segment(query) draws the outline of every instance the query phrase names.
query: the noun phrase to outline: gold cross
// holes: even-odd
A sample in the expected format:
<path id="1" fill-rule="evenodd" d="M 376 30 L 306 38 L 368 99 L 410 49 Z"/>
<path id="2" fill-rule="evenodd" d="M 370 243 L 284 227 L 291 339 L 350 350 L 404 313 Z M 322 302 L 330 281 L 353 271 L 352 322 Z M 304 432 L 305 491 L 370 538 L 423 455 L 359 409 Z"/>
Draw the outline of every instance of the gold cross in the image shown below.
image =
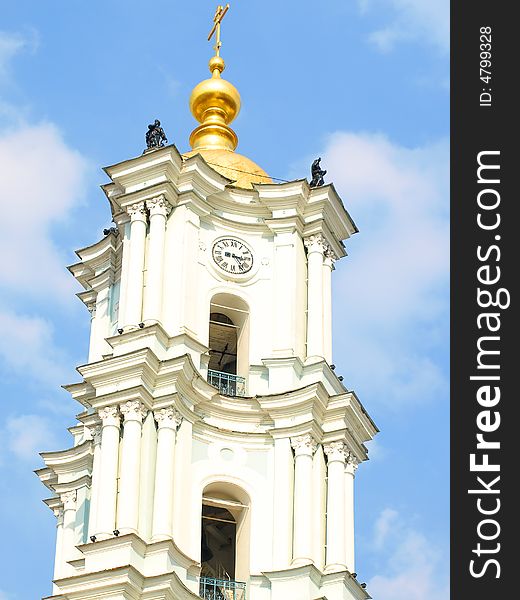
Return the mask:
<path id="1" fill-rule="evenodd" d="M 220 48 L 222 44 L 220 37 L 220 32 L 221 22 L 225 15 L 229 9 L 229 2 L 225 7 L 218 5 L 213 19 L 214 23 L 212 28 L 208 36 L 208 42 L 216 31 L 216 43 L 214 47 L 217 57 L 219 54 Z"/>

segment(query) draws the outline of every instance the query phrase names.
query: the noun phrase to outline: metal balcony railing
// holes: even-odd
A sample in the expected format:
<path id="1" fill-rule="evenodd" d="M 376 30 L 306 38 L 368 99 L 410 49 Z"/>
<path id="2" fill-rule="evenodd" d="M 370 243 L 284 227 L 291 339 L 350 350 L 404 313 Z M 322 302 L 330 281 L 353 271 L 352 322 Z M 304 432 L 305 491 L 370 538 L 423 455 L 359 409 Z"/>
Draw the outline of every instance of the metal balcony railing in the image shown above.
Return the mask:
<path id="1" fill-rule="evenodd" d="M 246 600 L 246 584 L 243 582 L 238 582 L 233 580 L 221 579 L 217 579 L 206 577 L 201 577 L 200 579 L 199 596 L 205 600 Z"/>
<path id="2" fill-rule="evenodd" d="M 229 396 L 245 396 L 245 378 L 235 375 L 223 372 L 212 370 L 208 370 L 208 383 L 218 389 L 221 394 Z"/>

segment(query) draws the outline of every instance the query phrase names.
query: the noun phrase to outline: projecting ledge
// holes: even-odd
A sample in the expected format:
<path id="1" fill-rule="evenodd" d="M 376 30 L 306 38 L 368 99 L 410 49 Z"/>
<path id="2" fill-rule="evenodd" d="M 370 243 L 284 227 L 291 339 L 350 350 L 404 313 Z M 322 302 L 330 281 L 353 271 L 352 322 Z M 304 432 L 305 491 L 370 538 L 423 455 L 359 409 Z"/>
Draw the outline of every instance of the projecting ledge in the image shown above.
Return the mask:
<path id="1" fill-rule="evenodd" d="M 120 567 L 104 569 L 97 572 L 85 573 L 55 580 L 54 583 L 60 592 L 41 600 L 68 600 L 72 598 L 82 600 L 97 598 L 112 598 L 116 599 L 131 598 L 151 597 L 167 600 L 200 600 L 199 596 L 195 593 L 198 589 L 198 578 L 190 576 L 185 582 L 175 571 L 164 572 L 150 579 L 138 569 L 130 565 L 125 565 Z"/>
<path id="2" fill-rule="evenodd" d="M 287 598 L 298 598 L 298 600 L 320 600 L 324 598 L 331 599 L 340 598 L 344 600 L 369 600 L 371 597 L 350 572 L 346 570 L 329 574 L 325 574 L 313 565 L 308 565 L 275 571 L 263 572 L 262 575 L 251 575 L 251 587 L 265 587 L 266 583 L 271 589 L 270 599 L 275 600 Z"/>
<path id="3" fill-rule="evenodd" d="M 90 543 L 79 545 L 78 549 L 85 556 L 85 572 L 89 573 L 129 565 L 134 566 L 146 577 L 158 576 L 166 572 L 175 571 L 183 580 L 188 573 L 195 578 L 199 574 L 199 563 L 183 553 L 177 546 L 173 540 L 169 539 L 148 543 L 135 533 L 124 535 Z"/>

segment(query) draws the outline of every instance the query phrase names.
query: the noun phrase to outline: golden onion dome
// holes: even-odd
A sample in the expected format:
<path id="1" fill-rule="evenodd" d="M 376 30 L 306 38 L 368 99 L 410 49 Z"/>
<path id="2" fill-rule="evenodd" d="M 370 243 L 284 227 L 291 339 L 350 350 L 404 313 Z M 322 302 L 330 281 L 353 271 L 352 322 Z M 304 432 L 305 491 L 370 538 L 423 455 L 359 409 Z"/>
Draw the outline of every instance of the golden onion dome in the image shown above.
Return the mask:
<path id="1" fill-rule="evenodd" d="M 225 61 L 217 55 L 211 58 L 209 62 L 209 69 L 212 77 L 201 82 L 192 91 L 189 104 L 191 112 L 200 125 L 192 131 L 189 139 L 192 150 L 184 154 L 186 158 L 200 153 L 208 164 L 227 178 L 233 180 L 236 187 L 251 188 L 253 183 L 272 183 L 271 179 L 264 170 L 246 157 L 234 152 L 238 144 L 238 137 L 229 125 L 239 113 L 241 104 L 239 91 L 230 83 L 220 76 L 225 68 Z"/>
<path id="2" fill-rule="evenodd" d="M 195 149 L 182 155 L 187 158 L 199 153 L 212 168 L 227 178 L 233 181 L 235 186 L 243 188 L 251 188 L 253 183 L 272 183 L 270 176 L 259 166 L 247 157 L 230 150 L 214 148 L 208 148 L 204 149 Z"/>

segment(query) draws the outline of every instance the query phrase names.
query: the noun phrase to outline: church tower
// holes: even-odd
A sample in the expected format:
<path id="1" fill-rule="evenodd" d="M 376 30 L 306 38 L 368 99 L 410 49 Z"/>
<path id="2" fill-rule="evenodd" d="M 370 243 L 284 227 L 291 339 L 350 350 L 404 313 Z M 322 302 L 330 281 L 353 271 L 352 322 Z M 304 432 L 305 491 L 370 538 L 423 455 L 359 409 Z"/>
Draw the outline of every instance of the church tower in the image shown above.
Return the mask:
<path id="1" fill-rule="evenodd" d="M 240 94 L 223 76 L 225 64 L 220 54 L 220 25 L 228 7 L 218 7 L 214 20 L 215 54 L 209 62 L 210 77 L 194 87 L 189 106 L 199 124 L 190 135 L 191 150 L 181 154 L 173 144 L 167 145 L 159 121 L 149 127 L 145 153 L 105 168 L 110 182 L 103 186 L 115 225 L 100 241 L 78 251 L 79 262 L 68 268 L 84 289 L 78 295 L 91 313 L 91 332 L 88 362 L 78 368 L 81 381 L 65 387 L 83 408 L 71 430 L 73 442 L 67 450 L 41 453 L 46 466 L 36 472 L 53 495 L 46 502 L 58 519 L 52 600 L 197 600 L 362 600 L 370 597 L 355 575 L 354 530 L 354 479 L 357 466 L 368 458 L 365 444 L 378 430 L 353 391 L 348 390 L 332 366 L 331 278 L 335 261 L 346 255 L 343 242 L 358 231 L 332 184 L 324 184 L 316 162 L 316 178 L 275 184 L 263 169 L 235 151 L 239 139 L 230 125 L 240 110 Z"/>

